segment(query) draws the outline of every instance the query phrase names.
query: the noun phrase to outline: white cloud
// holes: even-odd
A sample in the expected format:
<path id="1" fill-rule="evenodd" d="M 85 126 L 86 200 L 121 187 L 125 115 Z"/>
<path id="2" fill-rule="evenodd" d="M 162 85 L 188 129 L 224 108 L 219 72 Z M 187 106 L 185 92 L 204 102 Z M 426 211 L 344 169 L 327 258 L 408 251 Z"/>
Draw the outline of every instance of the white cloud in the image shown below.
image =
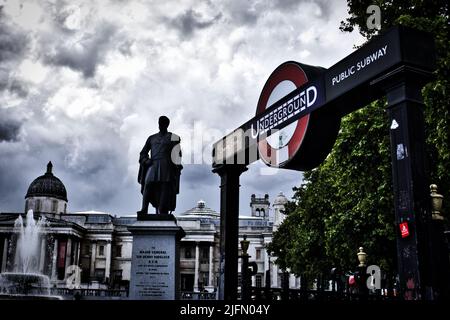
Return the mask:
<path id="1" fill-rule="evenodd" d="M 9 15 L 14 21 L 18 25 L 23 28 L 30 29 L 36 28 L 40 25 L 43 14 L 43 9 L 40 5 L 38 1 L 6 1 L 3 5 L 3 9 L 5 14 Z"/>
<path id="2" fill-rule="evenodd" d="M 65 86 L 59 90 L 49 99 L 47 104 L 44 108 L 44 110 L 49 116 L 59 111 L 64 112 L 70 119 L 85 121 L 90 117 L 100 116 L 111 113 L 115 107 L 107 98 L 102 96 L 102 93 L 92 88 Z"/>
<path id="3" fill-rule="evenodd" d="M 19 67 L 19 77 L 27 81 L 33 82 L 34 84 L 38 84 L 42 82 L 45 78 L 47 74 L 49 71 L 49 69 L 39 62 L 35 62 L 31 60 L 27 59 L 23 60 Z"/>

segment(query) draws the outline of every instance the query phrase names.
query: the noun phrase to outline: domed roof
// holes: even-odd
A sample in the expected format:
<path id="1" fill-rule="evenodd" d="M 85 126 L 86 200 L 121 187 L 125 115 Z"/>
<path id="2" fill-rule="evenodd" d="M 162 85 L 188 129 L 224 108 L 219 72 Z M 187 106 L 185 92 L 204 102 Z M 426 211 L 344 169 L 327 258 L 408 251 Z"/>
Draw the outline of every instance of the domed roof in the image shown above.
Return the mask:
<path id="1" fill-rule="evenodd" d="M 67 201 L 67 194 L 66 189 L 64 185 L 59 178 L 53 175 L 52 170 L 53 166 L 50 161 L 47 166 L 47 171 L 44 175 L 40 176 L 33 181 L 30 185 L 27 192 L 25 198 L 43 196 L 56 198 L 62 200 Z"/>
<path id="2" fill-rule="evenodd" d="M 220 216 L 219 213 L 218 213 L 211 209 L 207 207 L 205 201 L 201 200 L 197 202 L 197 206 L 185 212 L 183 215 L 198 216 L 198 215 L 205 216 L 213 216 L 215 217 Z"/>
<path id="3" fill-rule="evenodd" d="M 285 205 L 288 201 L 288 200 L 281 191 L 280 191 L 278 195 L 276 197 L 273 203 L 273 205 Z"/>

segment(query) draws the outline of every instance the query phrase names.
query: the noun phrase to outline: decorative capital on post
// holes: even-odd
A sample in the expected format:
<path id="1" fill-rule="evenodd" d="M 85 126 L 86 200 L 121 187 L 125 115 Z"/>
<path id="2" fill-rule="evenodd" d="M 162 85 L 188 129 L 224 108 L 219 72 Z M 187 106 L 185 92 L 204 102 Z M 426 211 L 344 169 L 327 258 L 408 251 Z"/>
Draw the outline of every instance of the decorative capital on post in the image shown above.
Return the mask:
<path id="1" fill-rule="evenodd" d="M 249 254 L 247 253 L 249 246 L 249 241 L 247 239 L 247 235 L 244 235 L 243 238 L 244 239 L 240 242 L 243 255 L 243 256 L 247 256 Z"/>
<path id="2" fill-rule="evenodd" d="M 359 253 L 358 251 L 357 255 L 359 262 L 359 267 L 365 267 L 366 265 L 367 254 L 364 251 L 363 247 L 359 247 Z"/>
<path id="3" fill-rule="evenodd" d="M 431 184 L 430 187 L 430 192 L 432 211 L 432 219 L 435 220 L 444 220 L 444 218 L 441 213 L 443 199 L 442 195 L 437 193 L 437 185 L 435 184 Z"/>
<path id="4" fill-rule="evenodd" d="M 247 166 L 245 165 L 235 164 L 231 165 L 227 164 L 220 164 L 222 165 L 217 165 L 213 166 L 213 170 L 212 171 L 213 173 L 217 173 L 219 176 L 223 176 L 227 173 L 233 173 L 238 175 L 238 176 L 242 173 L 248 170 Z"/>

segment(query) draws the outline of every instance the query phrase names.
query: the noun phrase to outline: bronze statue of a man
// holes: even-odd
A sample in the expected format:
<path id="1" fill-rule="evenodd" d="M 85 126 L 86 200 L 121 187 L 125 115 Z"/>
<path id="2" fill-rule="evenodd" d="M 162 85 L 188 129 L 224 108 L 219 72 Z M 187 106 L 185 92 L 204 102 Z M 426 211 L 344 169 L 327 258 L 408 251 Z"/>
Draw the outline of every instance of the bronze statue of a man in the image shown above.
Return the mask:
<path id="1" fill-rule="evenodd" d="M 138 177 L 138 181 L 141 185 L 141 192 L 143 196 L 142 208 L 138 213 L 138 219 L 145 219 L 148 213 L 149 202 L 156 210 L 156 214 L 167 214 L 175 210 L 176 204 L 176 196 L 179 192 L 180 173 L 182 169 L 181 160 L 180 137 L 167 131 L 170 121 L 166 116 L 159 117 L 159 133 L 149 136 L 140 154 L 139 161 L 140 165 Z"/>

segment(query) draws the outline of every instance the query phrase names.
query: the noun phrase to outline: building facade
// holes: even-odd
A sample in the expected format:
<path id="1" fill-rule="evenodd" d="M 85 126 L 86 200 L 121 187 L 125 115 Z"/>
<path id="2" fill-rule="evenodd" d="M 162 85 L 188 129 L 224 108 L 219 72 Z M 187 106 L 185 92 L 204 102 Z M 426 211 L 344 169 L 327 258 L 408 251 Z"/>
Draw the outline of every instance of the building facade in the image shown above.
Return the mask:
<path id="1" fill-rule="evenodd" d="M 136 221 L 136 215 L 118 217 L 108 213 L 92 211 L 82 212 L 67 212 L 67 194 L 64 184 L 53 173 L 53 165 L 49 163 L 45 174 L 35 179 L 30 185 L 25 197 L 25 211 L 34 210 L 35 219 L 45 218 L 46 222 L 45 234 L 41 241 L 38 261 L 33 262 L 39 267 L 38 271 L 49 276 L 54 286 L 63 288 L 79 285 L 84 288 L 115 289 L 127 289 L 130 279 L 132 243 L 132 237 L 127 227 Z M 176 216 L 178 224 L 183 228 L 186 234 L 180 244 L 180 271 L 181 291 L 198 292 L 205 291 L 212 292 L 217 291 L 220 254 L 220 215 L 215 211 L 207 207 L 205 202 L 200 200 L 194 208 Z M 248 252 L 251 261 L 256 261 L 259 270 L 252 278 L 253 286 L 264 287 L 268 281 L 272 287 L 281 287 L 281 272 L 275 264 L 276 258 L 268 255 L 266 245 L 272 241 L 272 234 L 282 222 L 284 218 L 283 210 L 287 200 L 280 191 L 271 206 L 268 193 L 262 197 L 252 195 L 250 201 L 250 216 L 239 215 L 239 242 L 245 234 L 250 242 Z M 0 272 L 14 271 L 14 249 L 15 237 L 14 224 L 20 213 L 0 213 Z M 300 281 L 290 274 L 289 283 L 290 288 L 299 288 Z M 79 280 L 73 275 L 80 275 Z"/>

